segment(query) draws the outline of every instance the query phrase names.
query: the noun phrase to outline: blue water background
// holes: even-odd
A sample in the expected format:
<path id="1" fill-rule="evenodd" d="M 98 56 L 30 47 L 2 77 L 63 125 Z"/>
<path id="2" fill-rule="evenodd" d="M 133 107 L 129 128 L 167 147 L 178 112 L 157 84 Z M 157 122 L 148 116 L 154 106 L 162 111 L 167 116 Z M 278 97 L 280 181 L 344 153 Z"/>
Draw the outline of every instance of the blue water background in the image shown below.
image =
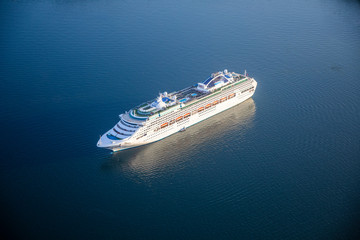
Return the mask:
<path id="1" fill-rule="evenodd" d="M 1 129 L 0 202 L 3 233 L 22 239 L 357 239 L 360 212 L 360 2 L 348 0 L 311 0 L 176 1 L 172 0 L 144 1 L 93 0 L 89 1 L 0 1 L 0 123 Z M 211 73 L 225 68 L 238 72 L 247 71 L 259 84 L 253 98 L 221 114 L 162 141 L 139 148 L 114 154 L 95 146 L 99 136 L 117 123 L 119 114 L 144 101 L 155 98 L 160 91 L 172 92 L 204 80 Z"/>

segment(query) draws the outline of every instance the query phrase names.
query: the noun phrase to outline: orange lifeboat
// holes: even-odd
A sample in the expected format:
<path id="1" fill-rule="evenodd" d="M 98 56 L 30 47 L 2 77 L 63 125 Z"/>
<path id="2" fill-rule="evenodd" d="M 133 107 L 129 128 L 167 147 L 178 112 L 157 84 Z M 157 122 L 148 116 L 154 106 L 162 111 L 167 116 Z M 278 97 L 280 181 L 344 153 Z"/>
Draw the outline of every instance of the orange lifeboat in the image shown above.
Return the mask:
<path id="1" fill-rule="evenodd" d="M 220 99 L 220 102 L 223 102 L 227 100 L 227 97 L 224 97 Z"/>
<path id="2" fill-rule="evenodd" d="M 234 96 L 235 98 L 235 93 L 233 93 L 229 95 L 228 98 L 229 99 L 233 98 Z"/>
<path id="3" fill-rule="evenodd" d="M 181 121 L 183 118 L 183 116 L 179 116 L 181 117 L 176 118 L 176 122 Z"/>
<path id="4" fill-rule="evenodd" d="M 200 112 L 204 110 L 204 107 L 200 107 L 198 110 L 198 112 Z"/>
<path id="5" fill-rule="evenodd" d="M 205 107 L 206 110 L 208 108 L 211 107 L 211 104 L 207 104 Z"/>
<path id="6" fill-rule="evenodd" d="M 184 115 L 184 118 L 186 118 L 190 116 L 190 113 L 188 113 Z"/>
<path id="7" fill-rule="evenodd" d="M 168 122 L 167 122 L 163 124 L 162 123 L 161 128 L 167 127 L 168 126 Z"/>
<path id="8" fill-rule="evenodd" d="M 213 102 L 212 105 L 213 106 L 218 104 L 220 102 L 217 100 Z"/>

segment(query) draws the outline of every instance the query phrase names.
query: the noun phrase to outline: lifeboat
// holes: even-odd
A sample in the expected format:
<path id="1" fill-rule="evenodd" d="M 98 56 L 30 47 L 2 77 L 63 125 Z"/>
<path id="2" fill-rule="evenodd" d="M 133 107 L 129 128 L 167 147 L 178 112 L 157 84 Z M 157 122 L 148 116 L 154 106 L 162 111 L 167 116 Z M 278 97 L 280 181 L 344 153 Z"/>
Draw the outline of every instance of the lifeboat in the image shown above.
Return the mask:
<path id="1" fill-rule="evenodd" d="M 234 96 L 235 98 L 235 93 L 233 93 L 229 95 L 228 98 L 229 99 L 233 98 Z"/>
<path id="2" fill-rule="evenodd" d="M 217 100 L 213 102 L 212 105 L 213 106 L 218 104 L 220 102 Z"/>
<path id="3" fill-rule="evenodd" d="M 200 112 L 204 110 L 204 107 L 200 107 L 198 110 L 198 112 Z"/>
<path id="4" fill-rule="evenodd" d="M 190 116 L 190 113 L 188 113 L 184 115 L 184 118 L 186 118 Z"/>
<path id="5" fill-rule="evenodd" d="M 167 127 L 168 126 L 168 122 L 167 122 L 163 124 L 162 123 L 161 128 Z"/>
<path id="6" fill-rule="evenodd" d="M 223 102 L 227 100 L 227 97 L 224 97 L 220 99 L 220 102 Z"/>
<path id="7" fill-rule="evenodd" d="M 206 110 L 208 108 L 211 107 L 211 104 L 207 104 L 205 107 Z"/>
<path id="8" fill-rule="evenodd" d="M 183 116 L 179 116 L 181 117 L 176 118 L 176 122 L 181 121 L 183 118 Z"/>

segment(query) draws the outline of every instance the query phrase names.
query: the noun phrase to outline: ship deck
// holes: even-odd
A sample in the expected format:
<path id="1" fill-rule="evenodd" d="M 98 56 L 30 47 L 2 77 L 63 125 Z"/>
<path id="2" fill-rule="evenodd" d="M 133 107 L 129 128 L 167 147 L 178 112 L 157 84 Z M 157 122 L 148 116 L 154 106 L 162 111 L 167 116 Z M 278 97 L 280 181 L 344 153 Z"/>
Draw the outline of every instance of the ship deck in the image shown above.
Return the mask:
<path id="1" fill-rule="evenodd" d="M 173 110 L 177 109 L 183 105 L 189 105 L 205 97 L 214 93 L 222 90 L 228 87 L 230 85 L 226 85 L 222 87 L 211 92 L 206 92 L 198 90 L 196 86 L 191 86 L 175 92 L 168 94 L 167 98 L 172 98 L 170 97 L 176 96 L 176 104 L 173 105 L 161 110 L 156 110 L 149 112 L 142 112 L 138 109 L 148 107 L 150 108 L 151 103 L 156 100 L 156 99 L 143 103 L 134 108 L 130 110 L 130 114 L 126 114 L 134 121 L 142 122 L 149 118 L 155 117 L 161 114 L 162 115 L 172 111 Z M 233 78 L 234 82 L 231 85 L 235 84 L 240 81 L 245 80 L 247 76 L 239 74 L 233 73 Z"/>

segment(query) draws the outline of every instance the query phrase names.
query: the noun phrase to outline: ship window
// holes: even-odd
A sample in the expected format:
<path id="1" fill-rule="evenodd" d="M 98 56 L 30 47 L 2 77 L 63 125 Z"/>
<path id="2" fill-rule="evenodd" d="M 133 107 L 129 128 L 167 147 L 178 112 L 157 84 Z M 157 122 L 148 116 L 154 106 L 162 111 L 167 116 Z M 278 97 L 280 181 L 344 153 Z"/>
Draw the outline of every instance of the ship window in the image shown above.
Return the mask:
<path id="1" fill-rule="evenodd" d="M 137 128 L 137 126 L 131 125 L 129 124 L 131 123 L 125 122 L 122 118 L 121 121 L 125 126 L 132 128 Z"/>
<path id="2" fill-rule="evenodd" d="M 113 130 L 118 134 L 122 134 L 116 130 L 114 127 Z"/>
<path id="3" fill-rule="evenodd" d="M 130 132 L 134 132 L 137 130 L 131 130 L 125 129 L 121 127 L 117 124 L 117 127 L 122 130 L 125 131 Z M 115 131 L 115 128 L 114 129 Z"/>
<path id="4" fill-rule="evenodd" d="M 107 134 L 107 137 L 112 140 L 121 140 L 121 139 L 116 137 L 116 136 L 109 134 Z"/>

